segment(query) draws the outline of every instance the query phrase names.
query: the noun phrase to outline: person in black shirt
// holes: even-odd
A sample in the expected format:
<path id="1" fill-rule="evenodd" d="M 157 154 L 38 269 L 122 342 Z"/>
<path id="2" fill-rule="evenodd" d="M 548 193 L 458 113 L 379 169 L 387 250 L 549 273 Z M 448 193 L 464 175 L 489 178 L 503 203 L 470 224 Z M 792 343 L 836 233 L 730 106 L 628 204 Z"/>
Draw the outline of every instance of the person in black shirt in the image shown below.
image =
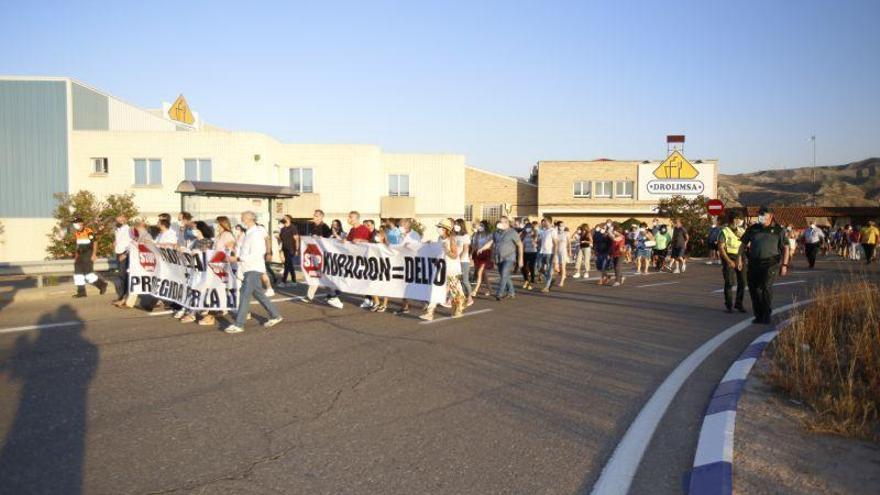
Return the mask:
<path id="1" fill-rule="evenodd" d="M 314 212 L 312 221 L 308 223 L 306 235 L 314 237 L 330 238 L 334 235 L 331 227 L 324 222 L 324 212 L 319 209 Z M 327 304 L 341 310 L 343 305 L 339 298 L 340 291 L 330 290 L 327 297 Z M 302 301 L 308 303 L 314 302 L 313 301 L 319 285 L 309 285 L 306 297 Z"/>
<path id="2" fill-rule="evenodd" d="M 674 273 L 680 273 L 686 271 L 685 253 L 689 239 L 689 235 L 687 231 L 684 227 L 680 219 L 675 219 L 671 245 L 671 253 L 672 261 L 670 265 Z"/>
<path id="3" fill-rule="evenodd" d="M 748 260 L 747 280 L 755 318 L 752 323 L 765 324 L 770 324 L 772 311 L 772 285 L 777 272 L 783 277 L 787 275 L 790 255 L 784 229 L 774 222 L 772 213 L 768 207 L 762 206 L 759 210 L 757 222 L 746 230 L 741 240 L 741 249 L 737 264 L 738 269 L 742 270 L 744 266 L 744 258 Z"/>
<path id="4" fill-rule="evenodd" d="M 294 259 L 298 251 L 299 240 L 299 233 L 293 219 L 290 215 L 285 215 L 280 221 L 281 227 L 279 237 L 284 264 L 284 269 L 281 284 L 283 286 L 289 286 L 296 283 L 296 279 Z M 288 274 L 290 275 L 291 283 L 287 283 Z"/>

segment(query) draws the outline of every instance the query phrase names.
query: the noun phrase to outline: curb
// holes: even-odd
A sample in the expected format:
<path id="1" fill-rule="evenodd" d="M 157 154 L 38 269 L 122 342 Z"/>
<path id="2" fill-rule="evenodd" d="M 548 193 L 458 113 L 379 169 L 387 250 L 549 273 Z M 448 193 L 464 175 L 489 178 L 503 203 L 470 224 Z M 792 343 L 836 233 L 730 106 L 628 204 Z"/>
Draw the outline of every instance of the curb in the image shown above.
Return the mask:
<path id="1" fill-rule="evenodd" d="M 693 468 L 690 472 L 686 493 L 690 495 L 731 495 L 733 491 L 733 471 L 734 435 L 737 405 L 746 381 L 753 366 L 765 348 L 792 319 L 788 319 L 776 325 L 774 330 L 765 333 L 753 340 L 727 371 L 712 394 L 704 416 L 693 464 Z"/>

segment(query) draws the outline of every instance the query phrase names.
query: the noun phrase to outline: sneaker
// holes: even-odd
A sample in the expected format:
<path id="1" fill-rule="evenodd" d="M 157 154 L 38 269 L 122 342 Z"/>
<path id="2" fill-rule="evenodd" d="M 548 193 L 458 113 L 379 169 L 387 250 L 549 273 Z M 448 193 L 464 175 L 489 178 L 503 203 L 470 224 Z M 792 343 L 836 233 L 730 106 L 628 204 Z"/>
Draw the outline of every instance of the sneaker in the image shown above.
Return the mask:
<path id="1" fill-rule="evenodd" d="M 681 273 L 679 269 L 680 268 L 675 268 L 672 273 L 674 274 L 678 274 Z"/>
<path id="2" fill-rule="evenodd" d="M 224 329 L 224 332 L 230 334 L 243 333 L 244 329 L 233 324 Z"/>
<path id="3" fill-rule="evenodd" d="M 469 307 L 473 305 L 474 303 L 474 301 L 472 297 L 469 297 L 466 303 L 466 307 Z"/>
<path id="4" fill-rule="evenodd" d="M 711 261 L 706 261 L 705 264 L 707 265 L 711 265 L 715 264 L 715 262 L 710 260 Z"/>
<path id="5" fill-rule="evenodd" d="M 583 277 L 585 280 L 589 278 L 590 278 L 590 276 L 588 272 L 585 272 L 583 276 Z"/>
<path id="6" fill-rule="evenodd" d="M 544 287 L 540 289 L 541 294 L 542 293 L 549 293 L 550 291 L 551 290 L 547 287 Z"/>
<path id="7" fill-rule="evenodd" d="M 451 308 L 452 306 L 452 305 L 449 300 L 447 300 L 445 301 L 439 304 L 439 305 L 445 308 Z"/>
<path id="8" fill-rule="evenodd" d="M 283 317 L 279 316 L 280 317 L 272 318 L 263 323 L 263 327 L 268 328 L 275 326 L 283 320 Z"/>
<path id="9" fill-rule="evenodd" d="M 620 284 L 621 285 L 623 285 L 626 279 L 626 277 L 621 277 Z"/>
<path id="10" fill-rule="evenodd" d="M 342 309 L 343 308 L 343 304 L 339 299 L 338 297 L 333 297 L 326 300 L 327 304 L 333 307 L 338 309 Z"/>
<path id="11" fill-rule="evenodd" d="M 216 321 L 214 316 L 212 315 L 208 315 L 197 321 L 199 326 L 212 326 L 216 324 Z"/>
<path id="12" fill-rule="evenodd" d="M 384 313 L 385 311 L 386 313 L 387 307 L 383 305 L 380 305 L 375 308 L 375 312 Z"/>
<path id="13" fill-rule="evenodd" d="M 686 263 L 683 263 L 681 267 L 681 272 L 684 273 L 686 271 L 687 265 Z"/>
<path id="14" fill-rule="evenodd" d="M 419 316 L 419 318 L 425 321 L 431 321 L 435 318 L 432 312 L 426 312 Z"/>
<path id="15" fill-rule="evenodd" d="M 615 281 L 612 285 L 612 287 L 617 287 L 621 285 L 621 283 L 617 281 Z"/>
<path id="16" fill-rule="evenodd" d="M 188 314 L 184 316 L 180 319 L 181 324 L 182 323 L 191 323 L 196 321 L 196 316 L 193 314 Z"/>
<path id="17" fill-rule="evenodd" d="M 398 315 L 398 316 L 402 315 L 406 315 L 410 313 L 410 310 L 407 308 L 402 308 L 393 312 L 394 315 Z"/>
<path id="18" fill-rule="evenodd" d="M 182 309 L 180 309 L 173 314 L 173 317 L 176 319 L 180 319 L 186 314 L 186 310 Z"/>
<path id="19" fill-rule="evenodd" d="M 364 299 L 360 305 L 360 308 L 367 309 L 372 307 L 374 305 L 373 304 L 370 300 L 366 299 Z"/>
<path id="20" fill-rule="evenodd" d="M 578 273 L 576 273 L 572 275 L 572 278 L 577 279 L 581 277 L 582 276 Z"/>
<path id="21" fill-rule="evenodd" d="M 249 321 L 252 319 L 252 315 L 249 311 L 246 316 L 246 320 Z"/>
<path id="22" fill-rule="evenodd" d="M 300 302 L 307 304 L 311 304 L 315 301 L 314 300 L 313 298 L 304 297 L 299 298 Z"/>
<path id="23" fill-rule="evenodd" d="M 271 287 L 265 290 L 265 295 L 268 297 L 273 297 L 275 296 L 275 292 L 273 288 Z"/>

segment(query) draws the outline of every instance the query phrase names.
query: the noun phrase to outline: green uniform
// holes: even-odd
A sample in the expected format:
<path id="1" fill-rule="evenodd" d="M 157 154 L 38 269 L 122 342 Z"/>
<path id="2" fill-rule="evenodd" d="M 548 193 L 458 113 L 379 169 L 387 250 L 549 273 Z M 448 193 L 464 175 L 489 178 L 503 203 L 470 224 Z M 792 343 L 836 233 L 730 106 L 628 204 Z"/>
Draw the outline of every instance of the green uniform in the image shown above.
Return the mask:
<path id="1" fill-rule="evenodd" d="M 772 287 L 785 247 L 785 232 L 783 228 L 776 224 L 769 226 L 754 224 L 747 229 L 741 240 L 748 264 L 747 280 L 754 313 L 757 321 L 763 323 L 770 323 L 770 318 L 772 311 Z"/>
<path id="2" fill-rule="evenodd" d="M 729 310 L 735 307 L 739 309 L 743 309 L 743 302 L 746 284 L 745 279 L 746 266 L 741 270 L 736 267 L 731 268 L 725 261 L 721 265 L 724 284 L 724 294 L 725 306 Z M 744 232 L 742 228 L 725 226 L 722 230 L 719 236 L 718 243 L 723 243 L 728 257 L 735 262 L 742 251 L 742 247 L 741 238 Z M 736 298 L 734 305 L 732 290 L 734 282 L 736 283 Z"/>

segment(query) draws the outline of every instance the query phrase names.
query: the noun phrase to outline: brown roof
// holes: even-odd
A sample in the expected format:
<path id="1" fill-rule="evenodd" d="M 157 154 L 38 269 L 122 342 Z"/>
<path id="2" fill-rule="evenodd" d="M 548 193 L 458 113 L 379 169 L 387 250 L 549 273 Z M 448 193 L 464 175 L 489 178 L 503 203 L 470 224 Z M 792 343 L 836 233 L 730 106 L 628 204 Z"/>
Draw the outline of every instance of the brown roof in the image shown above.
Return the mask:
<path id="1" fill-rule="evenodd" d="M 810 224 L 809 219 L 818 218 L 827 218 L 831 220 L 838 217 L 880 217 L 880 207 L 832 207 L 810 206 L 798 206 L 794 207 L 770 207 L 777 222 L 782 225 L 792 225 L 796 228 L 803 228 Z M 758 215 L 759 206 L 749 206 L 745 208 L 745 215 L 749 217 L 754 217 Z M 742 212 L 743 208 L 735 208 L 735 210 Z"/>

